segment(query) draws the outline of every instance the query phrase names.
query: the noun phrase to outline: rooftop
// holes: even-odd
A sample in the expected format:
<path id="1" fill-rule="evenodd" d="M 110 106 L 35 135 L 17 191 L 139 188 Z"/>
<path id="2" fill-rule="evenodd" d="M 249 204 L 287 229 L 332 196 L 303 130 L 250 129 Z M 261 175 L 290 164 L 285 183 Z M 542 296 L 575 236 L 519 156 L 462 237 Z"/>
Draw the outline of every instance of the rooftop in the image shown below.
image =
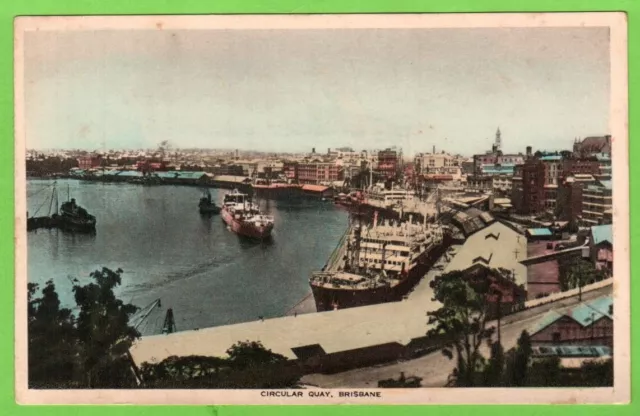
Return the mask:
<path id="1" fill-rule="evenodd" d="M 519 262 L 527 257 L 527 241 L 525 237 L 500 222 L 495 222 L 484 229 L 469 236 L 445 270 L 445 273 L 457 270 L 465 270 L 479 263 L 491 268 L 502 268 L 515 271 L 516 284 L 527 285 L 527 268 Z"/>
<path id="2" fill-rule="evenodd" d="M 529 228 L 531 229 L 527 229 L 527 233 L 532 236 L 538 237 L 547 236 L 551 236 L 552 232 L 547 228 Z"/>
<path id="3" fill-rule="evenodd" d="M 323 192 L 329 189 L 327 186 L 307 184 L 302 186 L 302 190 L 306 191 L 317 192 Z"/>
<path id="4" fill-rule="evenodd" d="M 529 332 L 532 335 L 542 330 L 551 325 L 563 317 L 567 317 L 578 323 L 584 328 L 605 317 L 613 320 L 612 308 L 613 304 L 613 299 L 610 295 L 595 299 L 589 302 L 582 303 L 570 309 L 562 315 L 553 309 L 546 314 L 538 321 L 534 325 Z"/>
<path id="5" fill-rule="evenodd" d="M 545 161 L 558 161 L 563 159 L 564 158 L 560 155 L 547 155 L 540 157 L 540 160 Z"/>
<path id="6" fill-rule="evenodd" d="M 612 225 L 608 224 L 606 225 L 600 225 L 591 227 L 591 234 L 593 242 L 595 245 L 599 244 L 603 242 L 608 242 L 613 244 Z"/>
<path id="7" fill-rule="evenodd" d="M 435 310 L 439 307 L 438 303 L 431 301 L 425 304 L 424 300 L 416 298 L 403 301 L 332 311 L 298 315 L 203 329 L 142 337 L 132 347 L 130 351 L 134 361 L 138 366 L 145 362 L 158 362 L 170 356 L 180 356 L 197 355 L 225 357 L 227 348 L 241 340 L 261 341 L 266 348 L 291 359 L 297 359 L 292 349 L 311 345 L 318 344 L 327 354 L 395 342 L 407 345 L 412 339 L 424 337 L 428 329 L 425 316 L 425 312 Z"/>

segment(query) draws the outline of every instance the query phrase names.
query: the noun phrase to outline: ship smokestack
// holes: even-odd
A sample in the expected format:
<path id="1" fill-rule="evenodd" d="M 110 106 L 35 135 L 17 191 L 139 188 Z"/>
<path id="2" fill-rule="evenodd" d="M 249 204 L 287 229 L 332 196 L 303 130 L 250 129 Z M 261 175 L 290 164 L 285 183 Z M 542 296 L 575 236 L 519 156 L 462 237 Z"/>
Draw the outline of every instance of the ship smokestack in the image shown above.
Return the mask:
<path id="1" fill-rule="evenodd" d="M 373 223 L 373 227 L 376 227 L 377 225 L 378 217 L 378 213 L 376 210 L 374 213 Z"/>

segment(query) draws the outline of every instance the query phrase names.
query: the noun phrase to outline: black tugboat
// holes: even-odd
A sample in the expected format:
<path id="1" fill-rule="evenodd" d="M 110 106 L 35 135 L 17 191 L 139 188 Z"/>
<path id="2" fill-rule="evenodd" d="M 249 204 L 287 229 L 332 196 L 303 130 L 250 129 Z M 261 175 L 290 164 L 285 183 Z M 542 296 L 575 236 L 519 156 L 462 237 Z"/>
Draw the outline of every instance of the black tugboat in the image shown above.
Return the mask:
<path id="1" fill-rule="evenodd" d="M 68 196 L 68 201 L 63 203 L 58 212 L 58 194 L 55 183 L 54 183 L 49 206 L 49 215 L 45 216 L 35 217 L 44 203 L 38 208 L 31 218 L 27 212 L 27 231 L 36 230 L 40 228 L 59 228 L 65 230 L 94 233 L 96 226 L 96 218 L 76 203 L 75 199 Z M 51 213 L 52 209 L 56 211 Z"/>
<path id="2" fill-rule="evenodd" d="M 60 228 L 77 231 L 94 232 L 96 227 L 96 218 L 90 214 L 83 208 L 77 204 L 75 199 L 71 198 L 70 200 L 62 204 L 60 208 L 60 214 L 58 218 Z"/>
<path id="3" fill-rule="evenodd" d="M 218 206 L 212 201 L 211 195 L 208 189 L 203 192 L 203 195 L 200 199 L 198 207 L 201 214 L 219 214 L 222 208 Z"/>

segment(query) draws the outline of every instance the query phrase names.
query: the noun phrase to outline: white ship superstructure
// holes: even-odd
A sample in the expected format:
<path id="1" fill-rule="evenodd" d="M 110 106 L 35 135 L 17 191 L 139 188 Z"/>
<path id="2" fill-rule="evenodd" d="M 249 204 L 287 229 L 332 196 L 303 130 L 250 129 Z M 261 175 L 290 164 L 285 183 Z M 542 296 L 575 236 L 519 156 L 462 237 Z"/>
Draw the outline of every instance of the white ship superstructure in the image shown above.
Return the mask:
<path id="1" fill-rule="evenodd" d="M 417 224 L 409 222 L 392 224 L 388 219 L 384 224 L 364 225 L 360 231 L 360 241 L 357 259 L 354 263 L 358 268 L 372 272 L 385 272 L 391 275 L 396 275 L 404 271 L 408 272 L 416 265 L 419 257 L 433 246 L 442 243 L 443 234 L 441 226 L 432 224 Z M 352 235 L 351 244 L 356 246 L 355 235 Z"/>

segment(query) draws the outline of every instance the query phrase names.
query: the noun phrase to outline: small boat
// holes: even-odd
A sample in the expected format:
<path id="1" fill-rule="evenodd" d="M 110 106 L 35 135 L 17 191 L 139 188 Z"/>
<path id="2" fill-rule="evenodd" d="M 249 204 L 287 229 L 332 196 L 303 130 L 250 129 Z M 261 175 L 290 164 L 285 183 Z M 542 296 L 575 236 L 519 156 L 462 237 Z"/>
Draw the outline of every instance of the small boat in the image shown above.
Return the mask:
<path id="1" fill-rule="evenodd" d="M 82 207 L 77 204 L 75 199 L 71 198 L 70 200 L 62 204 L 60 208 L 60 214 L 54 214 L 53 217 L 58 221 L 61 228 L 82 231 L 95 231 L 96 223 L 96 217 L 90 214 Z"/>
<path id="2" fill-rule="evenodd" d="M 198 207 L 201 214 L 219 214 L 222 208 L 218 206 L 212 201 L 211 195 L 208 189 L 203 193 L 203 195 L 200 199 Z"/>

